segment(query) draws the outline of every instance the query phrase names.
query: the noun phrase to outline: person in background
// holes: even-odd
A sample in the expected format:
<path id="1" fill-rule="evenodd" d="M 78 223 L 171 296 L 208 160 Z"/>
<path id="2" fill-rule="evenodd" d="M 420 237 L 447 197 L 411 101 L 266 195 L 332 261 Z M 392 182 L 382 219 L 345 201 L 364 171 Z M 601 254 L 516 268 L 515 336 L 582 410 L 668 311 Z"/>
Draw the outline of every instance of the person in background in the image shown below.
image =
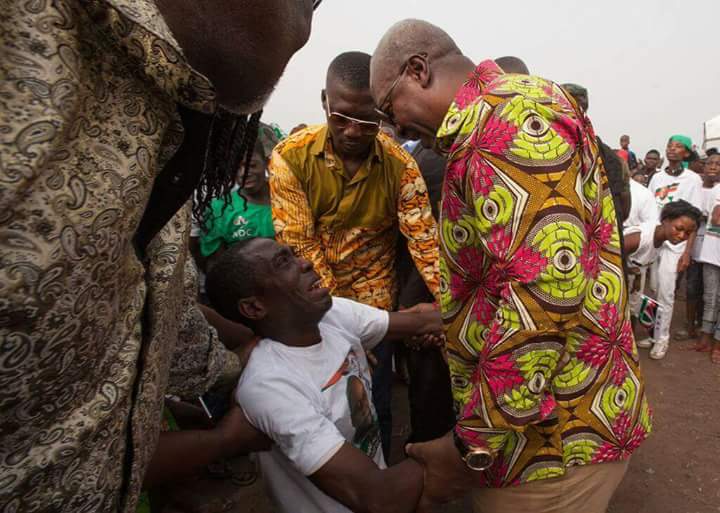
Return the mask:
<path id="1" fill-rule="evenodd" d="M 637 319 L 637 315 L 640 308 L 645 286 L 648 268 L 652 260 L 642 262 L 626 253 L 626 266 L 628 277 L 628 289 L 630 293 L 629 302 L 634 332 L 636 336 L 636 343 L 639 348 L 648 348 L 652 345 L 646 332 L 640 325 Z M 631 230 L 636 230 L 647 225 L 653 229 L 659 223 L 659 211 L 653 195 L 646 187 L 634 178 L 630 183 L 630 188 L 632 200 L 630 213 L 623 225 L 623 236 Z M 645 176 L 639 169 L 632 178 L 638 175 Z"/>
<path id="2" fill-rule="evenodd" d="M 289 247 L 268 239 L 252 239 L 232 246 L 215 260 L 208 274 L 208 293 L 215 308 L 226 318 L 252 326 L 261 339 L 252 354 L 235 391 L 236 398 L 251 423 L 273 440 L 272 450 L 257 455 L 276 511 L 284 513 L 414 512 L 422 489 L 422 468 L 413 460 L 407 459 L 394 467 L 386 468 L 377 419 L 371 400 L 370 373 L 365 354 L 383 339 L 394 340 L 428 334 L 438 336 L 443 331 L 439 312 L 431 308 L 407 312 L 389 312 L 347 299 L 332 296 L 309 261 L 294 255 Z"/>
<path id="3" fill-rule="evenodd" d="M 636 156 L 634 152 L 630 148 L 630 135 L 622 135 L 620 138 L 620 148 L 628 153 L 628 157 L 627 161 L 630 169 L 633 170 L 638 166 L 638 161 Z"/>
<path id="4" fill-rule="evenodd" d="M 707 157 L 705 167 L 704 184 L 715 183 L 711 189 L 703 188 L 704 198 L 703 210 L 707 218 L 704 241 L 697 259 L 702 265 L 704 291 L 703 296 L 703 306 L 700 343 L 694 348 L 700 352 L 711 351 L 711 359 L 713 363 L 720 364 L 720 154 L 714 152 Z"/>
<path id="5" fill-rule="evenodd" d="M 408 442 L 422 442 L 437 438 L 450 430 L 454 424 L 455 419 L 448 367 L 439 348 L 432 347 L 419 350 L 406 349 L 404 352 L 409 384 L 408 395 L 411 431 Z M 398 304 L 400 308 L 407 308 L 422 303 L 433 303 L 434 297 L 423 280 L 404 244 L 398 244 L 397 278 L 399 287 Z M 410 153 L 415 160 L 426 184 L 434 218 L 439 219 L 439 210 L 446 165 L 446 159 L 418 142 L 412 146 Z"/>
<path id="6" fill-rule="evenodd" d="M 670 340 L 670 328 L 675 297 L 677 274 L 685 272 L 690 264 L 696 235 L 694 231 L 687 240 L 677 245 L 666 241 L 658 252 L 658 257 L 651 267 L 650 280 L 650 287 L 657 294 L 656 298 L 662 307 L 662 314 L 656 322 L 653 346 L 649 356 L 654 359 L 663 359 L 668 351 Z M 702 180 L 694 171 L 684 168 L 683 163 L 692 153 L 692 143 L 689 137 L 682 135 L 674 135 L 669 140 L 666 148 L 667 168 L 653 176 L 648 187 L 655 198 L 657 206 L 661 210 L 668 203 L 682 199 L 696 207 L 702 206 Z"/>
<path id="7" fill-rule="evenodd" d="M 645 175 L 647 180 L 646 185 L 658 171 L 662 164 L 662 158 L 659 151 L 655 149 L 650 149 L 646 154 L 645 158 L 642 162 L 641 168 Z"/>
<path id="8" fill-rule="evenodd" d="M 229 203 L 223 198 L 216 198 L 211 202 L 210 210 L 205 216 L 207 228 L 200 238 L 200 249 L 202 256 L 206 259 L 220 249 L 242 240 L 258 237 L 274 238 L 270 200 L 267 165 L 272 147 L 268 151 L 258 137 L 248 168 L 244 164 L 238 171 L 236 180 L 239 187 L 232 191 Z"/>
<path id="9" fill-rule="evenodd" d="M 522 74 L 527 75 L 530 73 L 528 68 L 524 61 L 517 57 L 513 56 L 504 56 L 495 59 L 496 64 L 506 73 Z"/>
<path id="10" fill-rule="evenodd" d="M 441 210 L 441 302 L 457 417 L 455 429 L 437 440 L 407 445 L 407 453 L 425 465 L 425 483 L 421 508 L 471 492 L 475 512 L 538 511 L 564 511 L 602 513 L 627 469 L 627 457 L 642 443 L 652 426 L 629 319 L 616 213 L 591 123 L 559 85 L 536 76 L 507 74 L 490 59 L 475 65 L 443 30 L 427 22 L 410 19 L 394 24 L 381 39 L 372 58 L 371 91 L 377 107 L 404 138 L 419 139 L 448 157 Z"/>
<path id="11" fill-rule="evenodd" d="M 643 169 L 637 168 L 630 178 L 645 188 L 647 188 L 649 181 L 648 177 L 645 173 Z M 631 198 L 632 196 L 632 186 L 631 188 Z"/>
<path id="12" fill-rule="evenodd" d="M 277 240 L 287 244 L 300 256 L 312 262 L 324 285 L 336 296 L 349 298 L 374 307 L 392 311 L 397 304 L 396 245 L 401 234 L 423 280 L 436 298 L 439 290 L 437 226 L 432 214 L 425 184 L 414 160 L 390 137 L 380 131 L 380 118 L 375 110 L 369 87 L 370 55 L 360 52 L 347 52 L 339 55 L 330 63 L 321 97 L 327 123 L 297 132 L 280 143 L 273 152 L 270 164 L 271 203 Z M 373 398 L 379 417 L 385 455 L 389 455 L 392 427 L 391 397 L 392 393 L 392 345 L 380 342 L 372 351 L 378 363 L 373 372 Z"/>

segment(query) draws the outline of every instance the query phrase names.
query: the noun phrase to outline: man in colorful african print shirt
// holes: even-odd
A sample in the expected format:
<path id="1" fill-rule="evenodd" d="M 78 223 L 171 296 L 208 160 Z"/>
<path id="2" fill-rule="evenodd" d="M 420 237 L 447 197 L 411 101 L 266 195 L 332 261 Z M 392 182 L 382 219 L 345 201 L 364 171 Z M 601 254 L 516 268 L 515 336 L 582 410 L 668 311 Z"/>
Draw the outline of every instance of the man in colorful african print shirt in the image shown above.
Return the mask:
<path id="1" fill-rule="evenodd" d="M 522 511 L 604 512 L 612 494 L 624 474 L 629 456 L 650 432 L 651 422 L 630 323 L 614 207 L 592 127 L 561 87 L 538 77 L 505 73 L 490 60 L 475 66 L 444 31 L 424 21 L 409 20 L 395 24 L 380 42 L 371 64 L 371 91 L 378 107 L 406 137 L 417 138 L 449 156 L 441 212 L 441 301 L 458 423 L 451 433 L 430 443 L 409 445 L 408 453 L 426 464 L 425 503 L 444 501 L 471 489 L 475 507 L 485 512 Z"/>
<path id="2" fill-rule="evenodd" d="M 379 119 L 369 92 L 369 55 L 359 52 L 340 54 L 330 65 L 322 100 L 328 120 L 326 125 L 309 127 L 292 135 L 277 146 L 272 155 L 270 165 L 271 200 L 276 238 L 310 261 L 332 294 L 386 310 L 394 309 L 396 300 L 395 259 L 398 231 L 406 238 L 409 252 L 429 289 L 436 295 L 438 290 L 438 254 L 436 223 L 432 215 L 425 184 L 414 160 L 389 137 L 379 131 Z M 384 451 L 388 454 L 391 430 L 390 398 L 392 378 L 390 345 L 381 344 L 372 350 L 378 362 L 373 375 L 373 397 L 380 421 Z"/>

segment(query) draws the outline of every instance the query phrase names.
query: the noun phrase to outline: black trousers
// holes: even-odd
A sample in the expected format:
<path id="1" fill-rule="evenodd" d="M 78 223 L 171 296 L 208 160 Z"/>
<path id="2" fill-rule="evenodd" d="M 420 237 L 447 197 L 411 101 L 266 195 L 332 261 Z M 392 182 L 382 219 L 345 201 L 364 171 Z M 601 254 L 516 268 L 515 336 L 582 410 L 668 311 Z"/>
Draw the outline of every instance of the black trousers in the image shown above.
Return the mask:
<path id="1" fill-rule="evenodd" d="M 449 369 L 442 356 L 440 350 L 433 348 L 417 351 L 411 350 L 406 353 L 408 373 L 410 382 L 408 390 L 408 395 L 410 411 L 411 433 L 408 442 L 412 443 L 428 441 L 440 437 L 452 429 L 456 422 L 452 396 Z"/>

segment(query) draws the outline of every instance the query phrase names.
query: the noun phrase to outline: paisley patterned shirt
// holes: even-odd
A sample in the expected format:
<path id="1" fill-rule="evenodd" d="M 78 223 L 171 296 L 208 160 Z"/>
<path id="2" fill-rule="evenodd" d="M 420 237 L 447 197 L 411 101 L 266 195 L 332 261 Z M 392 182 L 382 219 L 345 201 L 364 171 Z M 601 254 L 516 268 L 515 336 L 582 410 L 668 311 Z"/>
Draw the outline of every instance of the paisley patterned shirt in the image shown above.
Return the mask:
<path id="1" fill-rule="evenodd" d="M 497 455 L 494 466 L 484 474 L 485 486 L 502 487 L 562 475 L 567 467 L 625 459 L 646 437 L 652 427 L 630 322 L 614 206 L 593 131 L 570 98 L 554 83 L 534 76 L 505 74 L 490 60 L 479 65 L 459 91 L 438 132 L 438 147 L 449 156 L 441 213 L 441 304 L 446 330 L 454 397 L 459 414 L 456 431 L 470 446 L 490 447 Z"/>
<path id="2" fill-rule="evenodd" d="M 292 135 L 277 146 L 272 155 L 270 166 L 270 184 L 274 225 L 277 239 L 287 244 L 312 263 L 323 281 L 323 286 L 329 287 L 335 295 L 387 310 L 394 308 L 397 292 L 395 265 L 396 246 L 399 231 L 406 238 L 409 252 L 429 290 L 436 295 L 438 290 L 438 259 L 437 226 L 430 207 L 426 185 L 414 160 L 387 135 L 380 132 L 367 162 L 350 179 L 344 172 L 341 160 L 334 155 L 327 129 L 325 125 L 311 127 Z"/>
<path id="3" fill-rule="evenodd" d="M 0 16 L 0 293 L 0 509 L 4 511 L 103 512 L 134 511 L 144 471 L 157 441 L 165 392 L 187 395 L 203 392 L 231 361 L 195 304 L 195 274 L 187 250 L 189 207 L 182 208 L 149 243 L 141 260 L 132 243 L 156 177 L 183 139 L 177 103 L 197 111 L 212 112 L 215 94 L 206 79 L 191 69 L 151 0 L 4 1 Z"/>

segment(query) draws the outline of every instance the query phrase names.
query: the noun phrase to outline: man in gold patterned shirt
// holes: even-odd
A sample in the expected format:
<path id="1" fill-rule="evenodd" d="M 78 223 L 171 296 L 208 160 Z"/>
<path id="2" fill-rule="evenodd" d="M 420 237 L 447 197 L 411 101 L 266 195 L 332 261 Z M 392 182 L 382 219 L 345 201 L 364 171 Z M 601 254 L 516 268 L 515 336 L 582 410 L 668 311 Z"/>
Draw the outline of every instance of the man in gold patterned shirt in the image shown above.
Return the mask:
<path id="1" fill-rule="evenodd" d="M 235 2 L 172 0 L 71 0 L 4 3 L 0 16 L 0 339 L 0 511 L 133 512 L 145 471 L 158 439 L 164 394 L 201 394 L 225 369 L 238 368 L 238 359 L 219 344 L 218 335 L 195 305 L 193 268 L 188 255 L 189 199 L 203 169 L 202 159 L 211 123 L 220 124 L 219 109 L 245 115 L 259 109 L 290 57 L 308 39 L 313 2 L 293 0 L 239 0 Z"/>
<path id="2" fill-rule="evenodd" d="M 347 52 L 336 57 L 330 65 L 322 100 L 327 117 L 327 125 L 310 127 L 291 136 L 275 148 L 270 163 L 270 186 L 276 237 L 293 248 L 295 252 L 310 261 L 333 295 L 349 298 L 388 311 L 396 306 L 395 254 L 398 231 L 406 238 L 409 251 L 420 273 L 431 292 L 437 296 L 439 282 L 436 226 L 429 203 L 426 186 L 414 160 L 389 137 L 379 130 L 379 122 L 369 90 L 369 55 L 359 52 Z M 390 409 L 391 355 L 389 348 L 382 345 L 373 351 L 379 362 L 373 377 L 373 395 L 383 433 L 383 445 L 386 455 L 389 447 L 391 423 Z"/>

